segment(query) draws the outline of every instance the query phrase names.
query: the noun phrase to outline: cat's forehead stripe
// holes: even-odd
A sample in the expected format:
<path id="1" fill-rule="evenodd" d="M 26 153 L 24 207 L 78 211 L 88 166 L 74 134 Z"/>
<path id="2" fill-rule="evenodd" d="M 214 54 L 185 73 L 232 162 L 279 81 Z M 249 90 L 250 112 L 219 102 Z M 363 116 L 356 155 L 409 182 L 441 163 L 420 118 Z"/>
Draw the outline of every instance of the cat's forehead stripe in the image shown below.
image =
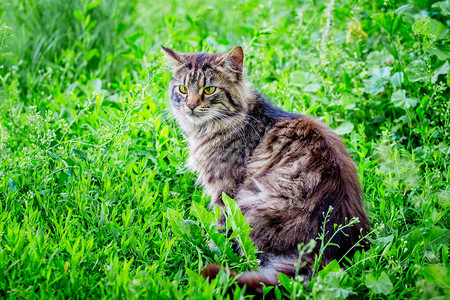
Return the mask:
<path id="1" fill-rule="evenodd" d="M 190 77 L 190 73 L 187 73 L 185 76 L 184 80 L 184 84 L 186 87 L 189 83 Z"/>
<path id="2" fill-rule="evenodd" d="M 187 83 L 188 86 L 191 91 L 195 89 L 196 87 L 196 74 L 195 70 L 189 73 L 189 81 Z"/>
<path id="3" fill-rule="evenodd" d="M 227 74 L 224 74 L 225 71 L 218 63 L 223 54 L 211 54 L 201 53 L 199 54 L 184 54 L 185 63 L 179 66 L 174 73 L 175 77 L 178 78 L 179 82 L 186 86 L 194 88 L 203 87 L 207 86 L 213 82 L 216 74 L 221 78 L 223 76 L 228 78 Z"/>
<path id="4" fill-rule="evenodd" d="M 206 86 L 207 82 L 211 82 L 211 76 L 205 72 L 204 73 L 202 69 L 195 69 L 190 72 L 186 73 L 186 75 L 184 76 L 182 81 L 184 86 L 193 86 L 198 85 L 198 86 L 202 87 Z"/>
<path id="5" fill-rule="evenodd" d="M 205 86 L 206 82 L 205 81 L 205 76 L 203 72 L 201 72 L 199 78 L 199 82 L 200 86 Z"/>

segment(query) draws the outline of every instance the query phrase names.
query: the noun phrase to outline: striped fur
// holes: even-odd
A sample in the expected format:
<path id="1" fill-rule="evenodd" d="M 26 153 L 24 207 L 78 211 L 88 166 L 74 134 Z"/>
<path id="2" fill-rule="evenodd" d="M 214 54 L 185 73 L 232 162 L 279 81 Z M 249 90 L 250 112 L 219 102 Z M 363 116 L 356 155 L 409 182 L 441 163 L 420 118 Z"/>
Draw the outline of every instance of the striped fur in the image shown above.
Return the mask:
<path id="1" fill-rule="evenodd" d="M 298 261 L 297 245 L 315 238 L 319 235 L 324 214 L 330 205 L 334 208 L 326 228 L 328 240 L 334 231 L 334 224 L 344 224 L 354 217 L 358 217 L 360 222 L 335 236 L 331 242 L 340 245 L 327 247 L 324 254 L 324 263 L 340 258 L 348 252 L 363 234 L 367 233 L 370 226 L 362 201 L 362 194 L 355 166 L 345 149 L 341 139 L 324 124 L 308 116 L 285 112 L 275 107 L 257 92 L 250 89 L 245 77 L 243 62 L 244 56 L 242 48 L 238 46 L 226 54 L 182 54 L 163 47 L 174 75 L 170 85 L 170 95 L 172 111 L 179 125 L 188 136 L 190 154 L 188 165 L 198 174 L 198 178 L 212 198 L 211 205 L 223 208 L 222 191 L 236 200 L 252 229 L 250 236 L 257 247 L 263 252 L 260 257 L 261 271 L 241 274 L 238 283 L 257 293 L 262 291 L 261 282 L 267 285 L 277 284 L 279 273 L 294 276 L 294 263 Z M 303 259 L 307 265 L 300 271 L 305 275 L 310 275 L 314 257 L 316 250 Z M 204 271 L 205 277 L 214 277 L 219 268 L 213 264 Z M 218 87 L 213 95 L 205 95 L 202 89 L 208 86 Z M 188 87 L 189 93 L 183 94 L 179 89 L 180 84 Z M 223 213 L 218 226 L 224 225 Z"/>

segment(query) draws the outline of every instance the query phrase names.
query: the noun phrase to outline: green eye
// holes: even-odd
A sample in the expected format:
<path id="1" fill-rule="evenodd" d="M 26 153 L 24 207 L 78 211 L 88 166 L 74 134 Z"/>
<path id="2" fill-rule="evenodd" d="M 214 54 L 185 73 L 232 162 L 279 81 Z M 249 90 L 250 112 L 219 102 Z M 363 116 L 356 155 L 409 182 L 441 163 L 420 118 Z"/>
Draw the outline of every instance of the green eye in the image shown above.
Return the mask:
<path id="1" fill-rule="evenodd" d="M 207 87 L 204 88 L 204 93 L 207 95 L 213 94 L 215 92 L 216 88 L 217 87 L 211 86 Z"/>
<path id="2" fill-rule="evenodd" d="M 182 85 L 179 86 L 179 91 L 184 94 L 187 94 L 188 92 L 188 88 L 186 86 Z"/>

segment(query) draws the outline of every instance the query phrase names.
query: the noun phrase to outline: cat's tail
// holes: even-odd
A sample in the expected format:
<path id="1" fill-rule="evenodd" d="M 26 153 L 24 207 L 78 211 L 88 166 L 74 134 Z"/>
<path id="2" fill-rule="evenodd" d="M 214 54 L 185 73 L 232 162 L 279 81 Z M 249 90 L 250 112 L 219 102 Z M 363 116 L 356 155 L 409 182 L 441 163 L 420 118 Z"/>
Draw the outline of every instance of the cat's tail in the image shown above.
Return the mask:
<path id="1" fill-rule="evenodd" d="M 263 286 L 274 286 L 278 284 L 278 278 L 270 274 L 265 274 L 257 272 L 245 272 L 238 275 L 235 271 L 231 270 L 229 272 L 230 277 L 237 277 L 236 282 L 241 288 L 246 286 L 246 294 L 255 295 L 263 295 Z M 216 278 L 219 272 L 223 267 L 219 265 L 215 264 L 209 264 L 202 270 L 201 274 L 205 279 L 212 280 Z"/>
<path id="2" fill-rule="evenodd" d="M 298 256 L 284 257 L 277 256 L 269 260 L 267 264 L 263 264 L 258 272 L 254 271 L 246 272 L 239 274 L 232 270 L 228 271 L 231 277 L 236 277 L 236 281 L 239 286 L 242 287 L 246 286 L 246 294 L 255 295 L 263 295 L 264 286 L 275 286 L 279 284 L 278 274 L 282 273 L 292 278 L 296 273 L 294 263 L 298 263 Z M 314 262 L 313 257 L 306 255 L 302 258 L 303 266 L 299 274 L 304 276 L 306 280 L 310 279 L 312 269 Z M 217 277 L 218 273 L 223 267 L 216 264 L 209 264 L 202 270 L 201 275 L 206 279 L 212 280 Z"/>
<path id="3" fill-rule="evenodd" d="M 230 277 L 237 277 L 236 281 L 239 286 L 242 287 L 246 286 L 246 293 L 253 295 L 263 295 L 263 286 L 274 286 L 278 284 L 278 278 L 270 274 L 265 274 L 257 272 L 245 272 L 238 275 L 234 270 L 229 270 Z M 206 279 L 212 280 L 216 278 L 219 272 L 223 267 L 219 265 L 215 264 L 209 264 L 202 270 L 201 275 Z"/>

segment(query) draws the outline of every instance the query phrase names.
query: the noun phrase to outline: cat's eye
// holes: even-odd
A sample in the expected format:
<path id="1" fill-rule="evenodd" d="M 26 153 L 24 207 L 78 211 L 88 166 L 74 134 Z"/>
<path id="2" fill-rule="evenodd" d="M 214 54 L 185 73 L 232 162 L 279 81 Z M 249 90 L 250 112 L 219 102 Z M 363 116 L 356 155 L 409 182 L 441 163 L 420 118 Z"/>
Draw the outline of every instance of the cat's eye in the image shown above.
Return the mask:
<path id="1" fill-rule="evenodd" d="M 187 94 L 188 92 L 188 88 L 186 86 L 182 85 L 179 86 L 179 91 L 184 94 Z"/>
<path id="2" fill-rule="evenodd" d="M 216 87 L 212 86 L 209 86 L 204 88 L 204 92 L 206 95 L 210 95 L 214 93 L 216 91 Z"/>

